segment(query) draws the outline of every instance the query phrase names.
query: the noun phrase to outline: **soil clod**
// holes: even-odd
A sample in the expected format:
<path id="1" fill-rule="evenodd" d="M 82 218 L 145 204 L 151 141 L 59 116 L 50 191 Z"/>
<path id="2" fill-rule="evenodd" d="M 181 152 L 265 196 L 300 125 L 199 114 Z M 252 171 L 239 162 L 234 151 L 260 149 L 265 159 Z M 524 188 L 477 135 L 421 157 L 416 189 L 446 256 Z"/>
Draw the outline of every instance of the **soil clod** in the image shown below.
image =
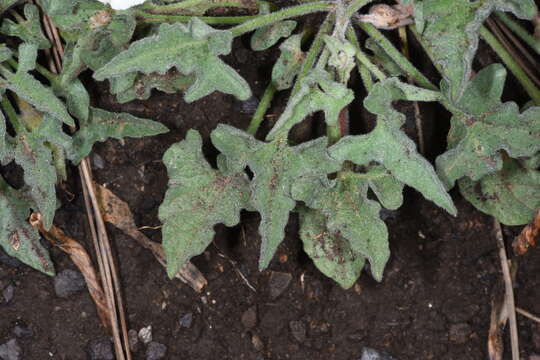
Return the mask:
<path id="1" fill-rule="evenodd" d="M 67 298 L 77 293 L 82 291 L 86 286 L 84 278 L 80 272 L 70 269 L 66 269 L 57 274 L 54 279 L 54 287 L 56 295 L 62 298 Z"/>
<path id="2" fill-rule="evenodd" d="M 32 329 L 27 326 L 23 321 L 19 321 L 14 327 L 12 331 L 12 332 L 16 337 L 21 338 L 29 338 L 33 336 L 33 332 Z"/>
<path id="3" fill-rule="evenodd" d="M 157 342 L 151 341 L 148 345 L 146 352 L 146 360 L 155 360 L 164 359 L 167 352 L 167 347 L 163 344 Z"/>
<path id="4" fill-rule="evenodd" d="M 293 336 L 300 344 L 306 340 L 306 328 L 303 322 L 301 321 L 291 321 L 289 324 L 290 329 Z"/>
<path id="5" fill-rule="evenodd" d="M 278 272 L 273 271 L 270 276 L 269 283 L 270 295 L 273 300 L 277 299 L 288 287 L 292 279 L 292 275 L 288 273 Z"/>
<path id="6" fill-rule="evenodd" d="M 88 360 L 114 360 L 115 358 L 113 350 L 113 345 L 111 339 L 108 337 L 104 337 L 96 339 L 89 342 L 87 348 Z"/>
<path id="7" fill-rule="evenodd" d="M 450 326 L 449 333 L 449 339 L 452 343 L 457 344 L 463 344 L 467 342 L 471 333 L 471 329 L 470 326 L 466 323 L 459 323 L 457 324 L 453 324 Z"/>
<path id="8" fill-rule="evenodd" d="M 251 329 L 255 327 L 257 323 L 257 314 L 256 307 L 252 306 L 242 314 L 241 321 L 243 325 L 246 329 Z"/>
<path id="9" fill-rule="evenodd" d="M 5 344 L 1 344 L 0 347 L 0 359 L 5 360 L 18 360 L 22 359 L 22 350 L 18 344 L 16 339 L 9 339 Z"/>

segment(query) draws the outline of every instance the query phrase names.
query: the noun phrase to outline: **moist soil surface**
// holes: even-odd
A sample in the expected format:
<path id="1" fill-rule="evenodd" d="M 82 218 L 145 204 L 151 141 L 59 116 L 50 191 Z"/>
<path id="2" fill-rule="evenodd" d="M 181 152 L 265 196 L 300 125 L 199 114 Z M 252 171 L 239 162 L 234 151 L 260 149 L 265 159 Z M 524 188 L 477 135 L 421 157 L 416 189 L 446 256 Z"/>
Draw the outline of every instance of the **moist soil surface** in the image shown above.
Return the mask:
<path id="1" fill-rule="evenodd" d="M 460 214 L 454 218 L 409 189 L 405 197 L 405 205 L 398 211 L 386 214 L 392 254 L 382 282 L 376 283 L 366 269 L 353 288 L 344 290 L 317 270 L 304 252 L 297 234 L 299 219 L 292 213 L 285 239 L 268 269 L 260 272 L 257 264 L 260 245 L 257 213 L 244 212 L 240 226 L 233 228 L 217 227 L 215 240 L 205 253 L 192 260 L 208 280 L 208 286 L 200 294 L 178 280 L 170 280 L 152 254 L 113 226 L 108 228 L 119 267 L 129 328 L 137 330 L 152 325 L 153 340 L 167 346 L 166 359 L 201 360 L 225 359 L 246 360 L 310 359 L 315 360 L 359 360 L 365 346 L 390 354 L 396 359 L 441 359 L 478 360 L 487 358 L 487 342 L 492 298 L 503 290 L 500 263 L 491 218 L 474 209 L 454 191 L 453 196 Z M 160 158 L 170 145 L 183 139 L 189 128 L 198 129 L 205 139 L 205 154 L 215 160 L 216 152 L 208 141 L 209 133 L 219 122 L 245 129 L 256 106 L 256 99 L 241 103 L 226 95 L 216 94 L 187 105 L 180 96 L 154 92 L 150 100 L 119 104 L 109 95 L 105 84 L 93 84 L 95 105 L 109 110 L 123 111 L 162 122 L 171 129 L 168 134 L 141 139 L 110 140 L 96 145 L 91 158 L 96 182 L 106 186 L 129 204 L 135 215 L 135 221 L 152 240 L 161 241 L 157 212 L 167 187 L 167 172 Z M 91 359 L 87 352 L 92 341 L 107 340 L 107 334 L 99 323 L 93 303 L 86 290 L 62 299 L 55 294 L 53 279 L 3 257 L 0 263 L 0 286 L 14 291 L 9 303 L 0 295 L 0 344 L 17 337 L 12 333 L 15 325 L 26 324 L 33 335 L 17 339 L 26 359 Z M 81 188 L 75 169 L 71 169 L 70 180 L 59 187 L 58 196 L 63 201 L 54 222 L 93 252 L 84 210 Z M 540 315 L 540 251 L 534 249 L 520 259 L 515 287 L 517 306 Z M 276 52 L 252 53 L 245 42 L 235 41 L 235 56 L 225 58 L 249 81 L 256 97 L 261 95 Z M 444 148 L 444 138 L 449 116 L 437 108 L 424 108 L 428 154 L 435 154 Z M 521 355 L 525 359 L 540 351 L 540 326 L 518 314 Z M 75 268 L 68 256 L 56 249 L 50 249 L 57 271 Z M 309 123 L 298 126 L 293 137 L 303 140 L 317 135 L 317 127 Z M 358 128 L 369 129 L 369 118 L 360 121 L 362 113 L 351 108 L 351 121 L 364 124 Z M 279 114 L 287 98 L 280 94 L 269 114 Z M 138 343 L 133 359 L 146 359 L 146 346 Z M 520 229 L 504 228 L 505 238 L 510 242 Z M 402 109 L 414 124 L 414 113 L 406 105 Z M 505 359 L 510 359 L 509 342 L 505 333 Z M 269 116 L 260 132 L 266 131 L 275 117 Z"/>

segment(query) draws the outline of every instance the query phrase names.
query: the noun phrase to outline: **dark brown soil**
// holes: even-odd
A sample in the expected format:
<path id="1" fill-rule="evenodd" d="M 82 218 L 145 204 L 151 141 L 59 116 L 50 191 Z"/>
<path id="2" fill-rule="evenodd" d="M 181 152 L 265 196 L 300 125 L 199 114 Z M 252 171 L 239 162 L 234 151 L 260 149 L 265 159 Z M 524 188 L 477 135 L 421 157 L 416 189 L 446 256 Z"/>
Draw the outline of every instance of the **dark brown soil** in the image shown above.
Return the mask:
<path id="1" fill-rule="evenodd" d="M 485 359 L 492 295 L 502 285 L 500 266 L 490 218 L 477 211 L 454 193 L 459 215 L 454 218 L 409 190 L 406 195 L 406 205 L 387 220 L 392 253 L 383 282 L 377 284 L 366 271 L 352 289 L 345 291 L 318 272 L 302 250 L 297 234 L 297 217 L 292 215 L 287 235 L 268 271 L 258 272 L 257 265 L 260 238 L 257 231 L 259 217 L 253 213 L 243 213 L 241 225 L 230 230 L 219 226 L 214 244 L 194 261 L 210 282 L 200 295 L 177 280 L 171 281 L 150 253 L 113 227 L 109 229 L 119 263 L 130 330 L 152 325 L 154 340 L 168 346 L 167 359 L 200 360 L 218 359 L 253 360 L 303 359 L 320 360 L 359 360 L 364 346 L 386 351 L 399 360 L 416 359 Z M 106 94 L 106 87 L 99 85 L 94 93 L 96 104 L 107 109 L 125 111 L 162 122 L 170 128 L 170 133 L 146 139 L 111 140 L 95 146 L 94 165 L 102 162 L 104 167 L 93 169 L 97 182 L 105 184 L 134 209 L 138 226 L 158 226 L 157 210 L 166 190 L 167 176 L 161 157 L 170 145 L 182 139 L 189 128 L 196 128 L 206 139 L 217 123 L 226 123 L 245 129 L 250 119 L 249 108 L 228 96 L 216 94 L 192 104 L 185 104 L 181 96 L 156 93 L 149 101 L 137 101 L 120 106 Z M 11 303 L 0 303 L 0 344 L 12 338 L 12 329 L 18 321 L 24 321 L 34 332 L 33 336 L 19 341 L 26 359 L 87 359 L 86 348 L 90 341 L 106 336 L 97 319 L 94 305 L 86 292 L 63 299 L 55 296 L 51 278 L 24 267 L 13 268 L 0 263 L 0 282 L 16 286 Z M 55 222 L 70 235 L 80 240 L 91 250 L 79 182 L 74 171 L 70 181 L 59 192 L 63 203 Z M 516 289 L 517 305 L 540 315 L 540 251 L 532 251 L 520 260 Z M 261 94 L 268 65 L 276 54 L 253 54 L 237 42 L 236 59 L 228 58 L 249 81 L 256 95 Z M 528 319 L 518 317 L 523 359 L 540 352 L 540 328 Z M 269 279 L 273 271 L 291 274 L 292 279 L 287 289 L 276 299 L 270 298 Z M 57 271 L 74 267 L 66 255 L 52 248 Z M 189 328 L 181 327 L 179 319 L 187 313 L 193 313 L 193 322 Z M 144 230 L 153 240 L 160 241 L 160 230 Z M 145 348 L 140 346 L 134 359 L 144 359 Z M 506 237 L 510 241 L 518 229 L 505 229 Z M 251 290 L 237 272 L 242 272 L 256 291 Z M 434 127 L 432 118 L 424 118 L 427 127 Z M 206 152 L 211 157 L 215 152 L 207 142 Z M 439 123 L 448 117 L 443 114 L 436 119 Z"/>

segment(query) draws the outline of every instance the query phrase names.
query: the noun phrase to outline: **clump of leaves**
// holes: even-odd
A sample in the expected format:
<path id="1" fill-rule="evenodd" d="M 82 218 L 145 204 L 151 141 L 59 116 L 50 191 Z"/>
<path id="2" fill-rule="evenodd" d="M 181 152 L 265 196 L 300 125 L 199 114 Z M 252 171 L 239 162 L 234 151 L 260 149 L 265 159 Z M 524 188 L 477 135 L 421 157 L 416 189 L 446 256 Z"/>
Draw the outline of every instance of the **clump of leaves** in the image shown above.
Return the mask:
<path id="1" fill-rule="evenodd" d="M 267 268 L 282 240 L 291 212 L 299 213 L 300 234 L 306 252 L 322 272 L 346 288 L 352 286 L 367 263 L 375 280 L 381 281 L 389 257 L 388 230 L 380 215 L 382 209 L 395 210 L 402 206 L 404 186 L 409 186 L 454 216 L 457 212 L 448 191 L 457 182 L 462 193 L 474 206 L 508 224 L 523 224 L 531 220 L 539 200 L 538 154 L 540 150 L 540 108 L 536 106 L 521 111 L 515 103 L 500 102 L 507 71 L 497 63 L 479 71 L 471 80 L 472 65 L 484 21 L 494 11 L 508 11 L 521 18 L 532 18 L 537 12 L 534 1 L 407 0 L 387 11 L 371 12 L 369 21 L 389 29 L 416 21 L 414 33 L 441 74 L 440 87 L 435 86 L 374 27 L 361 21 L 369 17 L 357 15 L 371 0 L 317 1 L 277 10 L 263 1 L 151 1 L 124 11 L 115 11 L 96 1 L 43 0 L 41 5 L 59 28 L 67 46 L 62 74 L 55 75 L 39 70 L 50 82 L 49 87 L 32 77 L 37 49 L 50 46 L 31 23 L 36 11 L 29 7 L 17 22 L 7 22 L 2 31 L 23 41 L 16 57 L 4 52 L 3 88 L 14 92 L 18 110 L 26 104 L 43 119 L 39 121 L 24 120 L 31 116 L 7 111 L 9 121 L 23 125 L 14 127 L 18 138 L 0 145 L 6 161 L 17 160 L 25 170 L 25 181 L 33 190 L 13 190 L 8 197 L 19 223 L 25 210 L 36 207 L 50 225 L 55 206 L 54 185 L 63 170 L 64 158 L 77 162 L 89 152 L 93 143 L 107 137 L 140 136 L 164 131 L 159 125 L 127 115 L 116 115 L 89 107 L 88 95 L 77 77 L 89 68 L 95 80 L 108 81 L 119 102 L 148 98 L 154 88 L 169 93 L 182 91 L 186 102 L 193 102 L 218 90 L 244 101 L 253 95 L 247 82 L 222 57 L 231 54 L 233 39 L 251 32 L 251 49 L 261 52 L 279 44 L 280 55 L 275 64 L 265 93 L 247 131 L 220 124 L 211 134 L 211 142 L 220 152 L 214 169 L 203 155 L 201 135 L 191 129 L 184 140 L 171 146 L 163 158 L 169 174 L 169 188 L 159 212 L 169 275 L 173 276 L 186 261 L 203 252 L 213 239 L 215 224 L 237 225 L 242 210 L 260 213 L 261 251 L 258 268 Z M 436 169 L 418 151 L 415 144 L 402 129 L 407 117 L 393 107 L 395 101 L 439 102 L 452 113 L 447 151 L 436 159 Z M 366 134 L 349 134 L 349 107 L 355 97 L 357 69 L 368 94 L 363 101 L 364 108 L 376 116 L 376 126 Z M 276 91 L 292 89 L 286 106 L 264 139 L 255 135 Z M 295 126 L 322 113 L 327 131 L 302 144 L 292 144 L 288 135 Z M 205 16 L 209 9 L 223 6 L 246 9 L 250 15 L 219 17 Z M 293 18 L 315 12 L 327 12 L 324 24 L 315 27 L 311 21 L 301 27 Z M 369 36 L 365 45 L 374 55 L 368 56 L 355 37 L 359 28 Z M 48 149 L 37 154 L 44 159 L 25 155 L 26 145 Z M 11 221 L 3 235 L 3 244 L 7 249 L 14 230 Z M 61 123 L 73 126 L 77 121 L 79 130 L 70 136 L 62 130 Z M 213 24 L 234 24 L 227 29 Z M 405 76 L 412 78 L 416 84 L 406 83 Z M 11 142 L 16 150 L 8 151 Z"/>
<path id="2" fill-rule="evenodd" d="M 8 254 L 37 269 L 49 274 L 55 273 L 47 252 L 40 242 L 38 232 L 28 224 L 27 219 L 32 211 L 40 211 L 45 228 L 51 227 L 57 205 L 55 185 L 67 177 L 66 160 L 77 164 L 90 153 L 94 143 L 108 138 L 139 137 L 159 134 L 167 131 L 166 127 L 158 123 L 123 113 L 114 113 L 91 107 L 89 95 L 84 85 L 75 77 L 67 78 L 64 74 L 54 74 L 36 62 L 40 49 L 50 49 L 50 44 L 42 32 L 37 7 L 28 3 L 24 7 L 25 20 L 15 12 L 14 21 L 4 17 L 0 32 L 15 38 L 18 45 L 11 49 L 6 46 L 0 47 L 0 80 L 2 116 L 0 116 L 0 159 L 2 166 L 13 162 L 22 168 L 24 186 L 15 188 L 6 180 L 0 179 L 2 209 L 0 233 L 0 244 Z M 65 63 L 71 60 L 69 55 L 64 58 Z"/>

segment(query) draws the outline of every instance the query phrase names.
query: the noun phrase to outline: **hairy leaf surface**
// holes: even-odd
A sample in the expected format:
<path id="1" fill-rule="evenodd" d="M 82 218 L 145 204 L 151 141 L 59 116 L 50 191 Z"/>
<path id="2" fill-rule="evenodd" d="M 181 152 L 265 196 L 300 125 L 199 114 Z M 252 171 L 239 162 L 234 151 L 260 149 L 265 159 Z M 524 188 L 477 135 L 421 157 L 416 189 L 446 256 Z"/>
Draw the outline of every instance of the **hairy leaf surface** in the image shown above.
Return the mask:
<path id="1" fill-rule="evenodd" d="M 502 223 L 506 225 L 521 225 L 528 224 L 533 218 L 536 211 L 540 205 L 540 172 L 536 170 L 522 168 L 516 160 L 506 160 L 502 170 L 485 176 L 478 181 L 474 181 L 467 178 L 462 179 L 458 182 L 460 190 L 464 197 L 476 207 L 483 212 L 494 216 Z"/>
<path id="2" fill-rule="evenodd" d="M 258 51 L 266 50 L 276 44 L 281 38 L 285 38 L 289 36 L 293 32 L 296 27 L 296 21 L 292 20 L 285 20 L 266 26 L 262 27 L 256 30 L 252 36 L 250 45 L 253 50 Z"/>
<path id="3" fill-rule="evenodd" d="M 417 152 L 415 143 L 400 129 L 405 120 L 405 116 L 394 109 L 391 104 L 393 100 L 403 99 L 417 101 L 435 101 L 440 95 L 436 92 L 418 88 L 401 82 L 395 78 L 391 78 L 376 84 L 364 102 L 364 106 L 371 112 L 377 114 L 377 124 L 374 130 L 365 135 L 347 136 L 343 138 L 329 149 L 329 155 L 341 161 L 349 160 L 359 165 L 369 165 L 371 161 L 376 161 L 390 171 L 396 179 L 418 190 L 426 198 L 432 201 L 452 214 L 456 214 L 456 208 L 430 163 Z"/>
<path id="4" fill-rule="evenodd" d="M 248 84 L 236 71 L 224 63 L 218 56 L 227 54 L 231 51 L 232 33 L 226 30 L 216 30 L 207 25 L 197 18 L 193 18 L 187 25 L 179 23 L 171 24 L 162 24 L 157 35 L 148 37 L 135 42 L 126 50 L 114 57 L 110 62 L 94 73 L 94 77 L 98 80 L 119 77 L 133 72 L 154 73 L 165 74 L 169 69 L 175 66 L 183 75 L 195 74 L 196 79 L 193 85 L 189 87 L 185 94 L 186 101 L 191 102 L 216 91 L 234 95 L 244 101 L 252 95 Z"/>
<path id="5" fill-rule="evenodd" d="M 531 156 L 540 150 L 540 107 L 532 107 L 520 114 L 518 106 L 514 102 L 501 103 L 500 99 L 503 89 L 507 71 L 498 63 L 481 70 L 465 89 L 463 98 L 456 106 L 463 112 L 454 114 L 451 120 L 451 129 L 448 136 L 448 144 L 449 150 L 437 158 L 437 167 L 439 175 L 449 188 L 457 180 L 466 176 L 473 180 L 477 180 L 490 173 L 500 170 L 502 166 L 502 149 L 513 158 Z"/>
<path id="6" fill-rule="evenodd" d="M 73 144 L 72 151 L 69 157 L 76 165 L 90 153 L 95 142 L 104 141 L 108 138 L 114 138 L 118 139 L 126 137 L 133 137 L 137 138 L 165 133 L 169 130 L 162 124 L 147 119 L 139 118 L 127 113 L 114 113 L 96 108 L 90 108 L 90 115 L 88 120 L 73 137 Z"/>
<path id="7" fill-rule="evenodd" d="M 295 207 L 296 203 L 291 196 L 290 192 L 291 186 L 300 176 L 310 174 L 316 177 L 326 178 L 327 174 L 337 171 L 340 164 L 328 157 L 326 153 L 327 139 L 321 138 L 290 148 L 285 137 L 278 138 L 268 143 L 259 141 L 247 133 L 226 125 L 219 125 L 211 134 L 213 144 L 226 156 L 227 168 L 236 171 L 243 168 L 247 165 L 254 173 L 251 190 L 252 194 L 251 201 L 253 206 L 261 215 L 261 221 L 259 231 L 262 237 L 261 254 L 259 261 L 259 268 L 263 269 L 267 267 L 284 236 L 284 230 L 289 218 L 289 214 Z"/>
<path id="8" fill-rule="evenodd" d="M 50 43 L 41 30 L 41 26 L 38 8 L 34 5 L 30 4 L 26 4 L 24 8 L 24 14 L 27 20 L 16 23 L 7 18 L 3 19 L 2 25 L 0 31 L 4 34 L 20 38 L 24 42 L 30 44 L 35 44 L 40 49 L 45 49 L 50 47 Z"/>
<path id="9" fill-rule="evenodd" d="M 288 133 L 293 126 L 301 122 L 304 118 L 313 113 L 319 111 L 323 111 L 325 116 L 325 121 L 330 126 L 338 125 L 338 119 L 340 111 L 354 100 L 354 93 L 344 85 L 332 80 L 327 72 L 321 71 L 314 71 L 304 79 L 299 91 L 290 98 L 285 109 L 267 136 L 267 140 L 271 140 Z"/>
<path id="10" fill-rule="evenodd" d="M 377 202 L 367 199 L 367 193 L 368 187 L 366 181 L 356 178 L 342 178 L 330 182 L 325 179 L 304 176 L 296 181 L 292 187 L 293 198 L 304 201 L 309 208 L 321 210 L 327 220 L 326 225 L 329 231 L 334 234 L 339 234 L 347 240 L 354 255 L 366 257 L 370 263 L 373 276 L 377 281 L 381 281 L 385 265 L 389 258 L 390 254 L 388 243 L 388 232 L 385 224 L 379 217 L 380 206 Z"/>
<path id="11" fill-rule="evenodd" d="M 279 48 L 281 53 L 272 70 L 272 81 L 277 90 L 283 90 L 292 87 L 294 80 L 300 71 L 303 62 L 305 58 L 305 54 L 301 49 L 302 34 L 297 34 L 290 37 L 281 44 Z"/>
<path id="12" fill-rule="evenodd" d="M 346 290 L 355 284 L 365 264 L 365 257 L 356 253 L 353 249 L 349 240 L 344 237 L 341 233 L 328 230 L 326 217 L 320 211 L 311 209 L 304 207 L 300 207 L 299 211 L 300 217 L 300 236 L 303 242 L 304 251 L 308 254 L 313 261 L 315 265 L 322 273 L 336 281 Z"/>
<path id="13" fill-rule="evenodd" d="M 38 231 L 31 226 L 26 220 L 31 215 L 31 201 L 25 197 L 23 190 L 16 190 L 12 188 L 0 177 L 0 244 L 8 255 L 15 257 L 24 263 L 38 270 L 50 275 L 54 275 L 54 268 L 47 251 L 40 243 L 40 237 Z"/>
<path id="14" fill-rule="evenodd" d="M 537 12 L 534 0 L 480 0 L 476 1 L 462 0 L 425 0 L 421 2 L 415 2 L 415 12 L 421 12 L 421 36 L 425 47 L 430 57 L 440 70 L 444 79 L 450 84 L 450 99 L 457 102 L 463 94 L 463 90 L 470 76 L 472 62 L 478 46 L 478 38 L 481 25 L 494 10 L 508 11 L 514 13 L 517 17 L 531 19 Z"/>
<path id="15" fill-rule="evenodd" d="M 167 168 L 169 176 L 169 186 L 163 202 L 159 209 L 159 217 L 163 223 L 163 244 L 167 260 L 167 271 L 170 278 L 174 277 L 182 265 L 192 257 L 202 253 L 212 241 L 214 236 L 214 225 L 222 223 L 228 226 L 235 226 L 239 221 L 239 214 L 241 209 L 246 208 L 249 201 L 249 181 L 244 172 L 228 176 L 212 168 L 205 159 L 201 150 L 202 142 L 200 134 L 194 130 L 189 130 L 185 140 L 171 146 L 164 156 L 163 160 Z"/>

